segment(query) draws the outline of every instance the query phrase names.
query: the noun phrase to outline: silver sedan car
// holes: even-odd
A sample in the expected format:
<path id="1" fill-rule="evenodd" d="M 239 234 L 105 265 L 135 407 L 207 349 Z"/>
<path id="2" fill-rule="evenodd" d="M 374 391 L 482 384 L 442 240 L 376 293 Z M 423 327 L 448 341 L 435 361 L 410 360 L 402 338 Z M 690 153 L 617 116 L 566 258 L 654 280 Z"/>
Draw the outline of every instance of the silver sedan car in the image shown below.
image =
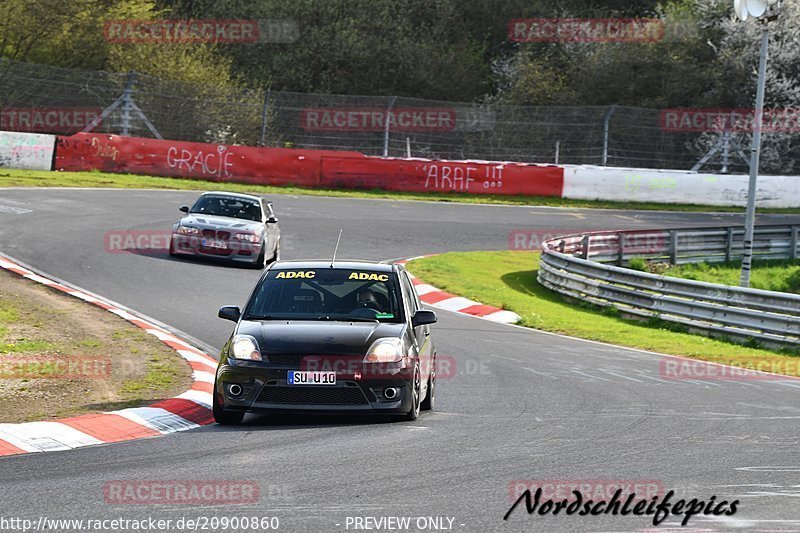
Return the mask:
<path id="1" fill-rule="evenodd" d="M 234 193 L 212 191 L 203 193 L 193 206 L 181 206 L 180 210 L 186 213 L 173 227 L 169 250 L 170 256 L 194 256 L 229 260 L 238 263 L 247 264 L 257 268 L 263 268 L 270 262 L 280 259 L 280 229 L 271 204 L 256 196 Z"/>

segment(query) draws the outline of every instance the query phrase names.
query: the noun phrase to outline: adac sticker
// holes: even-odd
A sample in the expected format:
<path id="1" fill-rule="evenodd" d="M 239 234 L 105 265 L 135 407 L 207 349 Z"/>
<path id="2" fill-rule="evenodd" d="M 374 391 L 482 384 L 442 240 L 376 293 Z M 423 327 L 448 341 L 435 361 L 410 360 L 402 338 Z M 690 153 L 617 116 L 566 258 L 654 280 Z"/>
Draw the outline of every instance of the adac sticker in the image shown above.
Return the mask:
<path id="1" fill-rule="evenodd" d="M 354 272 L 349 275 L 348 280 L 358 280 L 381 281 L 388 281 L 390 277 L 386 274 L 380 274 L 360 272 Z"/>
<path id="2" fill-rule="evenodd" d="M 296 279 L 294 278 L 310 279 L 314 278 L 316 273 L 315 271 L 279 271 L 276 276 L 276 279 Z"/>

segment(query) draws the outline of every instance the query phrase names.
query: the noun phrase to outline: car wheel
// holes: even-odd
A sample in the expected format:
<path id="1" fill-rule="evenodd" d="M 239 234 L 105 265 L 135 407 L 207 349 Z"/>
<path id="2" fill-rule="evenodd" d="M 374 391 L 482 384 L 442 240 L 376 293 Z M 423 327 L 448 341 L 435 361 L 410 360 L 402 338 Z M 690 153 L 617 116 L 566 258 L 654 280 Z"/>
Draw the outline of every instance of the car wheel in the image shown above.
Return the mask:
<path id="1" fill-rule="evenodd" d="M 431 372 L 428 379 L 428 383 L 427 394 L 425 400 L 421 404 L 421 410 L 429 411 L 433 411 L 435 407 L 435 398 L 436 376 L 436 372 L 435 370 L 436 366 L 435 355 L 432 359 L 432 367 Z"/>
<path id="2" fill-rule="evenodd" d="M 405 416 L 405 420 L 411 421 L 415 420 L 419 417 L 420 411 L 421 378 L 420 373 L 419 364 L 417 364 L 415 368 L 412 387 L 412 405 L 409 411 Z"/>
<path id="3" fill-rule="evenodd" d="M 263 269 L 267 266 L 266 265 L 265 247 L 263 246 L 262 246 L 262 249 L 255 263 L 251 266 L 255 269 Z"/>
<path id="4" fill-rule="evenodd" d="M 275 262 L 280 261 L 280 240 L 278 240 L 272 261 Z"/>
<path id="5" fill-rule="evenodd" d="M 243 420 L 244 414 L 243 412 L 228 412 L 224 411 L 223 406 L 218 403 L 218 396 L 216 390 L 216 383 L 215 383 L 213 395 L 212 406 L 213 416 L 216 422 L 222 425 L 237 425 Z"/>

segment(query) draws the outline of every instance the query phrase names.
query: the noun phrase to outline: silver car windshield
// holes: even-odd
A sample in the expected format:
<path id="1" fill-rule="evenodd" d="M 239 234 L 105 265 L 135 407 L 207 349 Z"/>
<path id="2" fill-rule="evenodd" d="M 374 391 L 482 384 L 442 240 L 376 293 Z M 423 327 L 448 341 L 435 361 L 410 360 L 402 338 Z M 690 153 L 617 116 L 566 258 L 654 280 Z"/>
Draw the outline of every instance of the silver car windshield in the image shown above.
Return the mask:
<path id="1" fill-rule="evenodd" d="M 221 196 L 205 195 L 200 197 L 190 210 L 190 213 L 194 213 L 235 218 L 256 221 L 260 221 L 262 217 L 260 205 L 257 201 L 244 198 Z"/>

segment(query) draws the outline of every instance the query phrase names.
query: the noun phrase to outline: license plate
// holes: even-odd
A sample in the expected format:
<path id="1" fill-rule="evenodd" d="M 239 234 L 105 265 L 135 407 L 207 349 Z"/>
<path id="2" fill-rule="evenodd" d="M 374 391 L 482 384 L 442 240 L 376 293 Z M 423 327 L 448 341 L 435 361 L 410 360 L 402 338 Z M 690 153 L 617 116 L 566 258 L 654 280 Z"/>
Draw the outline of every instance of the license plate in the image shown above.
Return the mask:
<path id="1" fill-rule="evenodd" d="M 336 385 L 336 372 L 323 372 L 301 371 L 288 371 L 287 376 L 287 385 Z"/>
<path id="2" fill-rule="evenodd" d="M 210 239 L 202 239 L 202 246 L 208 248 L 227 249 L 228 245 L 225 241 Z"/>

